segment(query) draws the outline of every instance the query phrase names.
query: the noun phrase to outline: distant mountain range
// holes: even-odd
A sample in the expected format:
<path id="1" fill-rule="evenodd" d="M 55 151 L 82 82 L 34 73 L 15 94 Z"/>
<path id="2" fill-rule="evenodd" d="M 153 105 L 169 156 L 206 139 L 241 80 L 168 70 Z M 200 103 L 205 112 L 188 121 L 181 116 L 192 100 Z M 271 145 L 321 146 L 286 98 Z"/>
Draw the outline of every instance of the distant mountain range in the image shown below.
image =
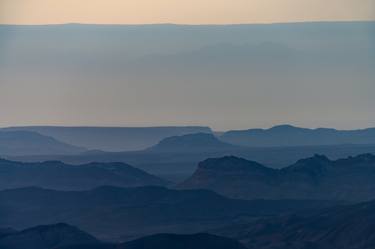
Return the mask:
<path id="1" fill-rule="evenodd" d="M 368 153 L 375 154 L 375 144 L 354 144 L 287 146 L 289 144 L 294 144 L 293 139 L 294 133 L 299 133 L 299 129 L 304 133 L 311 130 L 286 126 L 279 126 L 272 129 L 276 135 L 270 135 L 270 139 L 276 143 L 284 143 L 279 141 L 293 141 L 285 142 L 285 146 L 275 146 L 252 147 L 225 142 L 221 136 L 214 136 L 209 128 L 198 128 L 188 127 L 170 128 L 115 128 L 53 127 L 40 128 L 40 131 L 51 131 L 51 135 L 55 135 L 59 138 L 64 138 L 71 142 L 75 142 L 84 144 L 93 142 L 90 146 L 110 146 L 114 150 L 121 147 L 123 143 L 142 144 L 148 149 L 133 151 L 111 152 L 96 149 L 84 151 L 79 150 L 79 153 L 63 155 L 54 151 L 43 151 L 51 153 L 39 156 L 40 150 L 36 151 L 30 146 L 15 150 L 15 155 L 0 154 L 1 156 L 11 160 L 29 162 L 52 161 L 62 161 L 66 163 L 77 164 L 96 162 L 124 162 L 151 173 L 175 182 L 185 180 L 195 171 L 198 163 L 206 159 L 232 155 L 256 161 L 274 168 L 282 168 L 292 164 L 301 158 L 311 157 L 315 154 L 323 154 L 332 159 L 336 159 Z M 170 137 L 165 132 L 177 131 L 184 134 Z M 362 141 L 368 140 L 371 136 L 365 134 Z M 303 141 L 309 141 L 306 136 L 301 134 Z M 356 134 L 356 131 L 349 131 L 345 134 Z M 163 137 L 160 142 L 154 135 Z M 281 130 L 291 130 L 289 135 L 283 131 Z M 142 138 L 147 138 L 147 147 Z M 207 132 L 194 132 L 203 129 Z M 254 141 L 248 139 L 243 135 L 246 141 Z M 311 129 L 312 134 L 317 131 Z M 268 134 L 268 129 L 263 132 Z M 355 138 L 355 135 L 347 136 Z M 27 145 L 27 142 L 20 145 Z M 11 128 L 11 130 L 20 128 Z M 8 142 L 6 146 L 12 143 Z"/>
<path id="2" fill-rule="evenodd" d="M 375 145 L 375 128 L 356 130 L 340 130 L 325 128 L 313 129 L 301 128 L 288 125 L 282 125 L 267 129 L 253 129 L 222 132 L 215 136 L 209 127 L 84 127 L 65 127 L 43 126 L 12 127 L 0 129 L 0 142 L 9 143 L 9 148 L 4 145 L 3 152 L 11 151 L 5 155 L 25 155 L 50 154 L 72 154 L 82 152 L 86 147 L 90 150 L 96 150 L 117 152 L 130 150 L 135 151 L 146 149 L 154 151 L 167 152 L 180 151 L 184 152 L 226 150 L 238 150 L 245 147 L 280 147 L 313 146 L 354 145 Z M 49 151 L 43 146 L 44 151 L 36 146 L 42 146 L 43 142 L 51 144 Z M 16 144 L 24 143 L 24 148 L 19 145 L 12 150 L 10 141 Z"/>
<path id="3" fill-rule="evenodd" d="M 207 127 L 194 126 L 178 127 L 69 127 L 47 126 L 28 126 L 24 127 L 13 127 L 5 128 L 0 130 L 7 131 L 32 131 L 46 136 L 50 136 L 58 140 L 66 143 L 84 147 L 90 150 L 118 151 L 141 150 L 153 146 L 161 140 L 168 137 L 202 132 L 207 133 L 211 133 L 211 129 Z"/>
<path id="4" fill-rule="evenodd" d="M 132 187 L 150 185 L 167 185 L 166 181 L 124 163 L 92 163 L 81 165 L 70 165 L 57 161 L 50 161 L 39 163 L 24 163 L 0 159 L 0 189 L 5 189 L 35 186 L 46 188 L 64 190 L 81 190 L 90 189 L 105 185 L 110 185 L 124 187 Z"/>
<path id="5" fill-rule="evenodd" d="M 340 130 L 324 128 L 314 129 L 301 128 L 288 125 L 281 125 L 268 129 L 255 129 L 232 131 L 226 132 L 220 136 L 220 139 L 226 142 L 238 145 L 254 147 L 265 147 L 288 146 L 303 146 L 326 145 L 362 144 L 375 144 L 375 128 L 372 128 L 360 130 Z"/>
<path id="6" fill-rule="evenodd" d="M 375 183 L 373 180 L 375 177 L 375 156 L 370 154 L 365 154 L 354 157 L 333 161 L 324 156 L 317 155 L 311 158 L 303 159 L 288 167 L 279 170 L 266 167 L 256 162 L 234 157 L 233 156 L 206 160 L 200 163 L 196 172 L 190 178 L 180 185 L 181 188 L 192 189 L 209 189 L 229 197 L 245 199 L 306 199 L 329 200 L 353 200 L 357 201 L 370 200 L 375 198 Z"/>
<path id="7" fill-rule="evenodd" d="M 0 156 L 42 155 L 58 155 L 77 154 L 86 150 L 82 147 L 75 146 L 65 143 L 61 142 L 54 138 L 29 131 L 13 131 L 5 132 L 0 129 Z"/>
<path id="8" fill-rule="evenodd" d="M 260 217 L 292 213 L 307 210 L 314 210 L 335 205 L 337 202 L 324 201 L 260 200 L 249 201 L 229 199 L 207 190 L 190 190 L 184 191 L 172 190 L 160 187 L 120 188 L 112 187 L 102 187 L 89 191 L 58 191 L 35 188 L 26 188 L 0 191 L 0 227 L 11 227 L 17 229 L 22 229 L 42 224 L 50 224 L 62 222 L 77 226 L 101 239 L 114 241 L 127 240 L 157 233 L 195 233 L 241 222 Z"/>
<path id="9" fill-rule="evenodd" d="M 149 151 L 156 152 L 171 152 L 190 153 L 203 152 L 226 151 L 238 150 L 242 147 L 229 144 L 221 141 L 212 134 L 206 133 L 194 133 L 196 134 L 191 134 L 180 136 L 175 136 L 166 138 L 161 141 L 156 145 L 148 149 Z"/>
<path id="10" fill-rule="evenodd" d="M 245 224 L 222 228 L 215 234 L 231 237 L 239 240 L 245 244 L 248 249 L 370 249 L 374 248 L 375 242 L 375 201 L 371 202 L 345 206 L 340 206 L 302 216 L 298 215 L 267 219 L 262 219 Z"/>

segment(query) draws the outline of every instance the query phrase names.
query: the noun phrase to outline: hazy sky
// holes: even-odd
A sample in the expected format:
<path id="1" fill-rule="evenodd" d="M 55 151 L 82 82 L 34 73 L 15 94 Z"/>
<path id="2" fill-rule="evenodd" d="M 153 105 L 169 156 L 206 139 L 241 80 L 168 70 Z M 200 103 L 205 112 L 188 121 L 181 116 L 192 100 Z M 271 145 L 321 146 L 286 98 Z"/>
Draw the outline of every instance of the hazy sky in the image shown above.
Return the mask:
<path id="1" fill-rule="evenodd" d="M 191 26 L 159 25 L 149 26 L 98 26 L 94 25 L 24 26 L 0 26 L 0 126 L 29 125 L 94 125 L 117 126 L 193 125 L 208 125 L 218 130 L 264 127 L 285 123 L 308 127 L 332 127 L 346 129 L 375 126 L 374 106 L 375 76 L 375 22 L 345 22 L 271 25 Z M 218 24 L 353 20 L 375 20 L 375 0 L 151 0 L 0 0 L 0 23 L 17 24 L 86 23 L 144 24 L 154 23 Z"/>
<path id="2" fill-rule="evenodd" d="M 0 126 L 21 125 L 94 125 L 117 126 L 193 125 L 208 125 L 218 130 L 264 127 L 285 123 L 308 127 L 358 128 L 375 126 L 374 105 L 375 79 L 375 23 L 346 23 L 321 23 L 270 25 L 192 26 L 157 25 L 153 26 L 108 26 L 84 25 L 0 27 Z"/>
<path id="3" fill-rule="evenodd" d="M 327 20 L 375 20 L 375 0 L 188 0 L 70 0 L 0 0 L 0 23 L 25 24 L 68 23 L 76 22 L 81 23 L 124 23 L 128 24 L 149 23 L 167 23 L 206 24 L 276 22 L 316 21 Z"/>

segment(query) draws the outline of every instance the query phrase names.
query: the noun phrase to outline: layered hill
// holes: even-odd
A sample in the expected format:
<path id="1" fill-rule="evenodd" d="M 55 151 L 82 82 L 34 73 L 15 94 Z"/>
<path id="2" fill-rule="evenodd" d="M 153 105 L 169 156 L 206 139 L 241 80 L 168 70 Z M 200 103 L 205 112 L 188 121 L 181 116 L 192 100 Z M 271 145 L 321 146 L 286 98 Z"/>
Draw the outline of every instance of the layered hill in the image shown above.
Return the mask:
<path id="1" fill-rule="evenodd" d="M 232 155 L 253 160 L 273 168 L 283 168 L 294 163 L 301 158 L 313 157 L 316 153 L 326 155 L 332 159 L 336 159 L 368 153 L 375 154 L 375 145 L 334 145 L 330 146 L 308 146 L 284 147 L 242 148 L 238 150 L 205 151 L 195 152 L 155 152 L 148 150 L 132 152 L 122 152 L 114 153 L 95 151 L 86 152 L 78 155 L 56 156 L 31 156 L 13 157 L 9 159 L 19 161 L 36 162 L 54 160 L 62 161 L 67 163 L 78 164 L 87 163 L 95 161 L 100 162 L 125 162 L 151 173 L 173 181 L 177 183 L 185 180 L 193 174 L 197 167 L 198 163 L 208 158 L 215 158 Z"/>
<path id="2" fill-rule="evenodd" d="M 57 155 L 76 154 L 85 151 L 84 147 L 79 147 L 75 146 L 59 141 L 54 138 L 40 134 L 35 132 L 25 131 L 18 131 L 6 132 L 0 130 L 0 156 L 15 156 L 46 155 Z"/>
<path id="3" fill-rule="evenodd" d="M 210 191 L 202 190 L 190 190 L 182 191 L 172 190 L 160 187 L 120 188 L 111 187 L 103 187 L 88 191 L 58 191 L 35 188 L 26 188 L 0 191 L 0 227 L 11 227 L 17 229 L 22 229 L 42 224 L 52 224 L 62 222 L 77 226 L 101 239 L 118 241 L 119 240 L 127 240 L 157 233 L 195 233 L 260 217 L 284 214 L 306 210 L 317 209 L 332 206 L 337 202 L 317 201 L 293 201 L 289 200 L 273 201 L 258 200 L 250 201 L 228 199 Z"/>
<path id="4" fill-rule="evenodd" d="M 223 228 L 215 233 L 235 238 L 241 241 L 250 249 L 349 249 L 370 249 L 374 248 L 375 242 L 375 235 L 373 231 L 375 230 L 375 202 L 368 202 L 355 205 L 341 206 L 303 216 L 297 215 L 268 219 L 262 219 L 255 222 Z"/>
<path id="5" fill-rule="evenodd" d="M 375 128 L 364 129 L 360 130 L 340 130 L 324 128 L 314 129 L 301 128 L 288 125 L 281 125 L 268 129 L 255 129 L 232 131 L 226 132 L 220 136 L 220 139 L 226 142 L 238 145 L 256 147 L 294 146 L 332 145 L 353 144 L 375 144 Z"/>
<path id="6" fill-rule="evenodd" d="M 359 156 L 333 161 L 324 156 L 317 155 L 311 158 L 303 159 L 292 165 L 281 170 L 268 168 L 258 163 L 233 156 L 206 160 L 200 163 L 196 172 L 187 180 L 180 185 L 181 188 L 193 189 L 198 188 L 210 189 L 219 193 L 233 198 L 252 199 L 296 199 L 339 200 L 351 200 L 358 201 L 375 199 L 375 184 L 373 180 L 375 176 L 375 156 L 370 154 L 364 154 Z"/>
<path id="7" fill-rule="evenodd" d="M 196 134 L 191 134 L 180 136 L 175 136 L 166 138 L 162 140 L 156 145 L 148 149 L 148 151 L 157 152 L 170 152 L 191 153 L 204 152 L 225 151 L 229 151 L 238 150 L 242 147 L 233 145 L 223 142 L 216 138 L 213 134 L 209 133 L 194 133 Z"/>
<path id="8" fill-rule="evenodd" d="M 79 190 L 90 189 L 105 185 L 110 185 L 124 187 L 132 187 L 150 185 L 166 185 L 167 182 L 155 176 L 149 174 L 141 170 L 124 163 L 92 163 L 80 165 L 71 165 L 56 161 L 49 161 L 38 163 L 25 163 L 0 159 L 0 189 L 5 189 L 35 186 L 46 188 L 62 190 Z"/>
<path id="9" fill-rule="evenodd" d="M 244 223 L 227 226 L 218 229 L 210 230 L 210 233 L 188 234 L 157 234 L 144 237 L 124 243 L 102 243 L 92 236 L 72 226 L 62 223 L 51 225 L 33 227 L 19 232 L 12 229 L 1 229 L 0 236 L 0 248 L 5 249 L 126 249 L 153 249 L 157 248 L 172 249 L 261 249 L 329 249 L 335 248 L 346 249 L 372 249 L 375 242 L 375 236 L 373 232 L 375 228 L 375 204 L 374 201 L 352 205 L 341 205 L 321 210 L 306 212 L 299 214 L 278 216 L 258 219 Z"/>
<path id="10" fill-rule="evenodd" d="M 4 128 L 5 131 L 30 131 L 37 132 L 43 135 L 49 136 L 64 142 L 78 146 L 82 146 L 91 150 L 118 151 L 139 150 L 144 149 L 156 144 L 161 140 L 167 137 L 201 132 L 210 133 L 211 129 L 207 127 L 194 126 L 180 127 L 70 127 L 48 126 L 28 126 L 24 127 L 14 127 Z"/>

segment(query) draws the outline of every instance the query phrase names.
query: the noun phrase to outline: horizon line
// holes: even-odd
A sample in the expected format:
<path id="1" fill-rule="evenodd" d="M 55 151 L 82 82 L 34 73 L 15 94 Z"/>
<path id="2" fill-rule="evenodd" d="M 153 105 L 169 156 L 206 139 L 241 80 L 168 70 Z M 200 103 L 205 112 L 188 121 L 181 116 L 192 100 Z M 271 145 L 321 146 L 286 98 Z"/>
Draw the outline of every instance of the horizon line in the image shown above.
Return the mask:
<path id="1" fill-rule="evenodd" d="M 213 129 L 210 125 L 186 124 L 180 124 L 170 125 L 166 124 L 148 125 L 128 125 L 130 126 L 122 125 L 85 125 L 59 124 L 45 124 L 41 125 L 37 124 L 25 125 L 10 125 L 0 126 L 0 131 L 9 129 L 41 127 L 50 128 L 113 128 L 117 129 L 122 128 L 209 128 L 213 132 L 237 131 L 250 130 L 259 130 L 257 129 L 265 130 L 269 130 L 273 128 L 287 126 L 299 129 L 307 129 L 312 130 L 327 129 L 339 131 L 359 131 L 364 130 L 375 129 L 375 126 L 368 126 L 353 128 L 343 128 L 324 126 L 306 126 L 297 124 L 289 123 L 279 123 L 268 126 L 258 127 L 253 126 L 249 125 L 248 128 L 240 128 L 218 129 Z"/>
<path id="2" fill-rule="evenodd" d="M 264 22 L 242 23 L 203 23 L 199 24 L 179 23 L 167 23 L 169 22 L 163 23 L 96 23 L 74 22 L 50 23 L 42 24 L 36 23 L 24 24 L 18 23 L 20 24 L 14 23 L 0 23 L 0 26 L 47 26 L 78 25 L 82 25 L 111 26 L 170 26 L 230 26 L 253 25 L 271 25 L 306 24 L 332 23 L 370 23 L 375 22 L 375 19 L 365 19 L 361 20 L 332 20 L 310 21 L 309 20 L 303 21 L 277 22 Z"/>

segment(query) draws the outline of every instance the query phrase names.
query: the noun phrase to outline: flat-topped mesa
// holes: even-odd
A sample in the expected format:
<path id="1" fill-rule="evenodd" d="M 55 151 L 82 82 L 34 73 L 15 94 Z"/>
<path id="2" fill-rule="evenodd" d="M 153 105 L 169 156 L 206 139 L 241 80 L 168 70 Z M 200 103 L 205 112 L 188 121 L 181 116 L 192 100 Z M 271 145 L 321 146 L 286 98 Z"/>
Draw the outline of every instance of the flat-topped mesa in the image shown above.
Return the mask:
<path id="1" fill-rule="evenodd" d="M 216 151 L 237 149 L 241 147 L 226 143 L 221 141 L 212 134 L 206 133 L 195 133 L 186 135 L 169 137 L 162 140 L 157 144 L 153 146 L 148 149 L 149 151 L 166 152 L 174 152 L 179 151 L 187 153 L 189 152 L 208 151 Z"/>

